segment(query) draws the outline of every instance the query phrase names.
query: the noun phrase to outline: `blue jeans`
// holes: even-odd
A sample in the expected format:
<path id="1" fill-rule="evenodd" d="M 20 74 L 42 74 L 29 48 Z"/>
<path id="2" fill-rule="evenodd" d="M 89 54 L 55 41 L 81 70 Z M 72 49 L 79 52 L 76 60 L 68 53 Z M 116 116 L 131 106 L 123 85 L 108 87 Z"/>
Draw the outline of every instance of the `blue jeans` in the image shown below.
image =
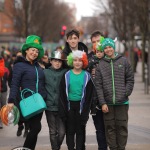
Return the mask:
<path id="1" fill-rule="evenodd" d="M 98 150 L 107 150 L 107 146 L 105 134 L 105 130 L 103 116 L 103 112 L 101 110 L 97 110 L 97 112 L 95 116 L 92 116 L 94 123 L 96 131 L 96 136 L 98 144 Z"/>
<path id="2" fill-rule="evenodd" d="M 50 138 L 50 142 L 51 144 L 52 150 L 60 150 L 60 148 L 64 139 L 65 133 L 65 127 L 64 123 L 59 116 L 57 110 L 56 112 L 46 111 L 46 116 L 49 129 Z"/>

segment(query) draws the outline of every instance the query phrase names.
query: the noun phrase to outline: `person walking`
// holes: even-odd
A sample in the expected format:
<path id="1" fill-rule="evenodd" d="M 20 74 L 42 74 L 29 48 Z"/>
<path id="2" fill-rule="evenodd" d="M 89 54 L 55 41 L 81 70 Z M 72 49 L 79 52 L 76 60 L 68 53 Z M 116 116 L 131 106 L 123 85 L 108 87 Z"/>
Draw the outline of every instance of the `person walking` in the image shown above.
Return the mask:
<path id="1" fill-rule="evenodd" d="M 29 129 L 28 121 L 23 118 L 21 114 L 19 120 L 18 124 L 18 128 L 16 134 L 17 136 L 21 136 L 22 134 L 23 129 L 25 129 L 24 132 L 23 137 L 26 137 L 28 133 Z M 10 64 L 9 69 L 10 73 L 8 79 L 8 85 L 10 89 L 11 85 L 11 84 L 13 72 L 13 66 L 17 58 L 17 60 L 18 62 L 20 58 L 21 60 L 23 59 L 19 57 L 22 57 L 22 55 L 21 51 L 19 51 L 15 54 L 16 58 L 13 59 L 12 60 Z M 20 99 L 20 91 L 19 89 L 19 93 L 16 100 L 17 101 L 21 100 Z M 19 104 L 18 102 L 16 105 L 18 104 L 17 108 L 18 107 L 19 109 Z"/>
<path id="2" fill-rule="evenodd" d="M 86 45 L 82 42 L 80 42 L 80 32 L 78 30 L 74 29 L 71 29 L 67 31 L 66 36 L 66 40 L 67 38 L 65 45 L 65 46 L 62 52 L 62 57 L 63 59 L 67 59 L 67 56 L 72 52 L 77 50 L 82 51 L 84 51 L 87 55 L 88 53 L 88 49 Z M 83 146 L 83 150 L 85 149 L 85 143 Z M 86 137 L 84 139 L 86 142 Z M 68 68 L 70 68 L 69 65 Z M 67 66 L 67 63 L 66 64 Z"/>
<path id="3" fill-rule="evenodd" d="M 10 92 L 8 100 L 8 107 L 12 108 L 15 103 L 20 103 L 16 101 L 18 95 L 18 91 L 27 88 L 35 92 L 36 92 L 36 87 L 37 75 L 35 67 L 36 68 L 37 68 L 39 78 L 38 87 L 38 91 L 44 99 L 46 98 L 46 93 L 44 85 L 45 81 L 44 73 L 42 68 L 39 66 L 38 61 L 39 59 L 43 57 L 44 53 L 44 51 L 42 45 L 41 39 L 39 36 L 33 35 L 31 35 L 27 37 L 26 42 L 22 47 L 22 51 L 23 57 L 20 57 L 18 61 L 16 59 L 16 61 L 13 67 L 13 72 L 11 85 Z M 28 133 L 23 146 L 24 148 L 28 148 L 32 150 L 34 150 L 37 142 L 38 135 L 41 129 L 41 120 L 43 112 L 38 114 L 28 119 L 29 127 L 29 133 Z M 31 95 L 30 92 L 26 92 L 28 93 L 25 93 L 25 97 L 27 97 Z"/>
<path id="4" fill-rule="evenodd" d="M 91 113 L 94 124 L 96 131 L 96 137 L 98 145 L 98 150 L 107 150 L 107 145 L 105 133 L 105 129 L 104 125 L 103 114 L 101 107 L 99 103 L 96 91 L 96 88 L 93 95 L 93 98 L 91 108 Z M 93 45 L 93 50 L 94 48 L 93 54 L 90 55 L 89 60 L 89 64 L 87 69 L 90 73 L 94 82 L 95 82 L 95 72 L 96 68 L 98 65 L 100 60 L 104 57 L 104 53 L 100 45 L 104 39 L 104 38 L 101 34 L 101 32 L 96 31 L 90 36 L 92 36 L 91 38 Z M 99 42 L 98 40 L 99 38 Z"/>
<path id="5" fill-rule="evenodd" d="M 52 150 L 60 150 L 62 142 L 63 142 L 65 134 L 65 125 L 58 113 L 59 109 L 58 105 L 59 101 L 60 93 L 59 86 L 61 79 L 63 75 L 67 70 L 66 68 L 65 70 L 65 65 L 64 61 L 61 57 L 61 52 L 55 50 L 53 58 L 52 56 L 50 60 L 51 65 L 49 68 L 44 70 L 45 78 L 45 87 L 47 92 L 46 105 L 47 103 L 46 117 L 49 129 L 50 141 Z"/>
<path id="6" fill-rule="evenodd" d="M 83 70 L 87 67 L 88 63 L 87 57 L 86 53 L 78 50 L 71 52 L 70 54 L 67 58 L 67 62 L 69 66 L 74 68 L 66 72 L 61 81 L 60 86 L 60 107 L 59 112 L 60 116 L 66 123 L 66 141 L 68 148 L 68 150 L 74 150 L 74 148 L 77 150 L 83 150 L 83 145 L 85 145 L 85 129 L 87 121 L 88 121 L 89 115 L 92 99 L 93 87 L 93 83 L 91 79 L 90 75 L 87 71 Z M 76 136 L 76 142 L 75 139 L 75 134 Z M 85 150 L 85 146 L 84 149 Z"/>
<path id="7" fill-rule="evenodd" d="M 1 87 L 0 102 L 0 110 L 5 104 L 6 106 L 7 99 L 8 89 L 7 84 L 8 82 L 9 72 L 8 68 L 4 67 L 4 73 L 3 77 L 1 77 L 0 81 L 1 79 L 0 83 L 1 81 Z M 0 118 L 0 128 L 3 128 L 3 124 Z"/>
<path id="8" fill-rule="evenodd" d="M 1 107 L 2 99 L 1 99 L 2 85 L 2 77 L 4 76 L 5 70 L 4 60 L 2 56 L 0 56 L 0 109 Z M 0 120 L 0 129 L 4 128 L 3 127 L 3 125 L 1 119 Z"/>
<path id="9" fill-rule="evenodd" d="M 128 60 L 124 57 L 115 52 L 115 42 L 110 38 L 106 38 L 102 43 L 102 49 L 104 52 L 105 56 L 104 58 L 100 60 L 98 67 L 96 69 L 95 80 L 95 84 L 97 92 L 99 102 L 102 107 L 103 114 L 104 120 L 105 128 L 107 143 L 110 149 L 111 150 L 125 150 L 126 145 L 128 136 L 128 121 L 129 97 L 131 94 L 133 89 L 134 83 L 134 75 L 131 66 L 128 62 Z"/>

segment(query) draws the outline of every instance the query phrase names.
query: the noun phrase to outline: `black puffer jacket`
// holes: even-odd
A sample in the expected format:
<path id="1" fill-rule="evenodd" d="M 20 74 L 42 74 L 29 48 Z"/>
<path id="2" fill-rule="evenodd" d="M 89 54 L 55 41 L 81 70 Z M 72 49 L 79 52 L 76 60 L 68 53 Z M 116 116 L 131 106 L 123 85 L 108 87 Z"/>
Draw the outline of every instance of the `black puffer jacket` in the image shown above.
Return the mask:
<path id="1" fill-rule="evenodd" d="M 104 104 L 113 104 L 113 105 L 117 104 L 121 104 L 127 101 L 128 101 L 128 97 L 132 92 L 134 84 L 134 77 L 133 72 L 131 66 L 128 62 L 126 58 L 121 56 L 120 54 L 113 59 L 104 58 L 100 60 L 100 62 L 97 68 L 96 69 L 95 82 L 98 98 L 101 105 Z"/>
<path id="2" fill-rule="evenodd" d="M 94 88 L 93 81 L 92 81 L 89 73 L 85 72 L 84 80 L 84 84 L 85 84 L 83 89 L 84 93 L 82 96 L 83 96 L 80 103 L 81 117 L 81 124 L 85 125 L 87 123 L 89 116 L 90 109 L 92 101 L 93 89 Z M 69 107 L 70 103 L 68 99 L 67 100 L 68 91 L 70 76 L 70 71 L 69 71 L 65 74 L 64 74 L 61 80 L 60 87 L 60 92 L 59 109 L 59 116 L 63 119 L 61 120 L 66 121 L 68 116 Z"/>
<path id="3" fill-rule="evenodd" d="M 26 88 L 27 88 L 35 92 L 36 92 L 36 86 L 37 76 L 35 68 L 35 66 L 37 67 L 38 71 L 39 80 L 38 85 L 38 91 L 42 96 L 45 100 L 46 96 L 46 91 L 44 86 L 45 80 L 44 73 L 42 69 L 37 62 L 34 62 L 34 64 L 32 64 L 23 57 L 18 57 L 16 61 L 14 66 L 13 67 L 13 72 L 11 85 L 10 92 L 8 100 L 9 103 L 14 103 L 16 100 L 19 93 L 20 89 L 22 90 Z M 27 97 L 31 95 L 30 91 L 25 94 L 25 97 Z"/>
<path id="4" fill-rule="evenodd" d="M 62 55 L 63 59 L 66 59 L 68 55 L 72 52 L 68 43 L 67 41 L 65 47 L 63 50 L 62 54 L 63 56 Z M 84 51 L 87 55 L 88 53 L 88 49 L 86 45 L 84 43 L 80 42 L 78 44 L 78 50 Z"/>

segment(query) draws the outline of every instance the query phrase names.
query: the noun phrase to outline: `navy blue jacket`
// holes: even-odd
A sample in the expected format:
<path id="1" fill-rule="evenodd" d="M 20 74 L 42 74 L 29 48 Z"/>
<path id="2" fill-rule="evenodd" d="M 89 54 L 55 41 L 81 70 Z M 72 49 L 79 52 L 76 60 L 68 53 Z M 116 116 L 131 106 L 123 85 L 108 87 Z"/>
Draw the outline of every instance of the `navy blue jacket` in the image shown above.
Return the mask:
<path id="1" fill-rule="evenodd" d="M 35 67 L 36 66 L 38 70 L 39 81 L 38 86 L 38 93 L 40 93 L 45 100 L 46 96 L 46 93 L 44 85 L 45 83 L 45 79 L 43 70 L 36 61 L 32 64 L 23 57 L 18 57 L 18 59 L 16 61 L 14 66 L 13 67 L 13 73 L 11 85 L 10 92 L 8 100 L 8 103 L 15 103 L 15 99 L 16 100 L 20 90 L 27 88 L 35 92 L 36 92 L 36 86 L 37 76 L 36 72 Z M 27 92 L 25 95 L 25 97 L 27 97 L 31 95 L 31 93 Z"/>

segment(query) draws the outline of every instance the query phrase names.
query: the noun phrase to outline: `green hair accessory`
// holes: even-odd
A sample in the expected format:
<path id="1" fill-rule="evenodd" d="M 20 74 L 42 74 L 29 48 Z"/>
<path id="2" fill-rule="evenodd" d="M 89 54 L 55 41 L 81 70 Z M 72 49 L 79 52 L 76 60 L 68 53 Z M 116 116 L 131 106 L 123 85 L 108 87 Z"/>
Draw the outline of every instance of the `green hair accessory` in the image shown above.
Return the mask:
<path id="1" fill-rule="evenodd" d="M 67 62 L 68 66 L 74 67 L 73 66 L 73 54 L 71 52 L 67 57 Z"/>
<path id="2" fill-rule="evenodd" d="M 99 51 L 103 51 L 102 48 L 102 42 L 103 42 L 105 38 L 102 36 L 100 36 L 100 40 L 98 44 L 97 45 L 97 50 Z"/>

